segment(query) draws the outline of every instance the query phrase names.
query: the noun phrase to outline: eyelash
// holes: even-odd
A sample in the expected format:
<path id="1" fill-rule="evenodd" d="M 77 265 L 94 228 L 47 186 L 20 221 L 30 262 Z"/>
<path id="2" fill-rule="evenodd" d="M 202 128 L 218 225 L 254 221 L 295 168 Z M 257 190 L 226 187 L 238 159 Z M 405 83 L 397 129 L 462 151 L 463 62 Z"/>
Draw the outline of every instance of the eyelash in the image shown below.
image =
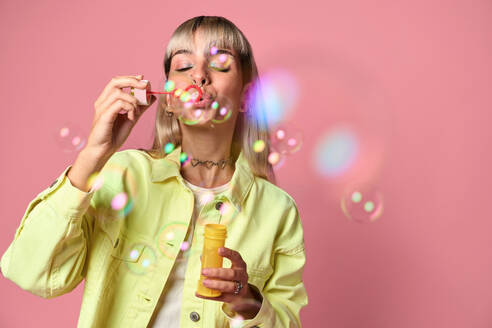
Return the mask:
<path id="1" fill-rule="evenodd" d="M 186 67 L 184 68 L 176 69 L 176 71 L 183 72 L 181 71 L 185 71 L 191 68 L 192 67 Z M 230 70 L 228 69 L 215 69 L 216 71 L 223 72 L 227 72 Z"/>

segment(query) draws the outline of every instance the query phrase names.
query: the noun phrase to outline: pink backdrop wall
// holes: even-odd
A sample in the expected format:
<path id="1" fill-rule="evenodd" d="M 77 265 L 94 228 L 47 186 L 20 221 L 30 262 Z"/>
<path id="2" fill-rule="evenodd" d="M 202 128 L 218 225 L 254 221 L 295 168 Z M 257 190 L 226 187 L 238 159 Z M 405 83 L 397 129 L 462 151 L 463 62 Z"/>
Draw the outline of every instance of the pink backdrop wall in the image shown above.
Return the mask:
<path id="1" fill-rule="evenodd" d="M 75 121 L 86 136 L 92 120 L 93 103 L 112 76 L 140 73 L 159 86 L 164 48 L 173 30 L 183 21 L 199 14 L 227 16 L 244 32 L 253 46 L 260 73 L 276 67 L 286 67 L 296 77 L 300 92 L 299 101 L 287 119 L 304 132 L 304 143 L 300 151 L 288 157 L 284 165 L 277 170 L 280 185 L 297 200 L 303 222 L 308 259 L 304 278 L 310 302 L 301 315 L 305 327 L 402 327 L 491 327 L 492 276 L 490 195 L 492 158 L 491 154 L 492 10 L 491 1 L 336 1 L 326 2 L 212 1 L 189 3 L 150 1 L 136 7 L 134 1 L 0 1 L 0 54 L 2 110 L 0 136 L 2 156 L 0 163 L 2 221 L 0 233 L 0 252 L 6 251 L 29 201 L 75 159 L 77 153 L 63 153 L 52 137 L 67 121 Z M 83 285 L 66 295 L 48 301 L 32 295 L 2 277 L 0 281 L 0 327 L 74 327 L 78 317 Z M 313 163 L 320 138 L 340 124 L 348 124 L 359 137 L 361 150 L 352 169 L 336 179 L 321 175 Z M 358 223 L 345 217 L 340 206 L 341 191 L 346 184 L 359 180 L 379 190 L 383 196 L 384 213 L 373 223 Z M 123 148 L 143 147 L 150 143 L 155 106 L 139 122 Z"/>

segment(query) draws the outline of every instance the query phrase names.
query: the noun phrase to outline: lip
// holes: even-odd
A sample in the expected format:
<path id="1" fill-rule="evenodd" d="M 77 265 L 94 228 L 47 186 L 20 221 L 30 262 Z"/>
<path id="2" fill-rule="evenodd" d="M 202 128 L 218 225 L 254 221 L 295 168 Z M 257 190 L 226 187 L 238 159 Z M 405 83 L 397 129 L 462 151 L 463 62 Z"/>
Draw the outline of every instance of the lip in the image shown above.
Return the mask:
<path id="1" fill-rule="evenodd" d="M 201 100 L 193 103 L 193 107 L 196 108 L 208 108 L 211 104 L 213 99 L 208 97 L 205 97 Z"/>

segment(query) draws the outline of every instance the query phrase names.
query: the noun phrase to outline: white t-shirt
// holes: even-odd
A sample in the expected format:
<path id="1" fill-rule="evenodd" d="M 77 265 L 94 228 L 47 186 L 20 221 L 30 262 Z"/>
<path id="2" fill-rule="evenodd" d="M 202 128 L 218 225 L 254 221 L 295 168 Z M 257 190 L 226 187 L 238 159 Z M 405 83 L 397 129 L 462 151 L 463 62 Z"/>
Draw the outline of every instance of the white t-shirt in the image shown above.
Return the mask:
<path id="1" fill-rule="evenodd" d="M 149 323 L 148 327 L 153 328 L 179 328 L 180 317 L 183 287 L 187 263 L 187 257 L 184 256 L 182 251 L 178 255 L 160 298 L 157 304 L 152 317 Z M 203 205 L 211 201 L 215 195 L 223 192 L 230 187 L 230 182 L 224 185 L 213 188 L 204 188 L 194 185 L 183 179 L 185 183 L 193 192 L 195 197 L 195 203 L 192 220 L 185 238 L 191 248 L 195 223 L 198 215 Z"/>

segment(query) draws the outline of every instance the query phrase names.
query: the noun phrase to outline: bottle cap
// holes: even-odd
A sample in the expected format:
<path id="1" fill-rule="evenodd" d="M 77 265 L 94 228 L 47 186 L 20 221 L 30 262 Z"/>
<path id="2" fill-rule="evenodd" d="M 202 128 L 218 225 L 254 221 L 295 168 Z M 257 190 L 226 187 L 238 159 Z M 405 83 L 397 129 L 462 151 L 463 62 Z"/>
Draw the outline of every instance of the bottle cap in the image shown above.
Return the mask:
<path id="1" fill-rule="evenodd" d="M 206 224 L 205 227 L 204 233 L 205 237 L 209 238 L 218 239 L 225 239 L 227 236 L 227 229 L 225 225 L 217 224 Z"/>

